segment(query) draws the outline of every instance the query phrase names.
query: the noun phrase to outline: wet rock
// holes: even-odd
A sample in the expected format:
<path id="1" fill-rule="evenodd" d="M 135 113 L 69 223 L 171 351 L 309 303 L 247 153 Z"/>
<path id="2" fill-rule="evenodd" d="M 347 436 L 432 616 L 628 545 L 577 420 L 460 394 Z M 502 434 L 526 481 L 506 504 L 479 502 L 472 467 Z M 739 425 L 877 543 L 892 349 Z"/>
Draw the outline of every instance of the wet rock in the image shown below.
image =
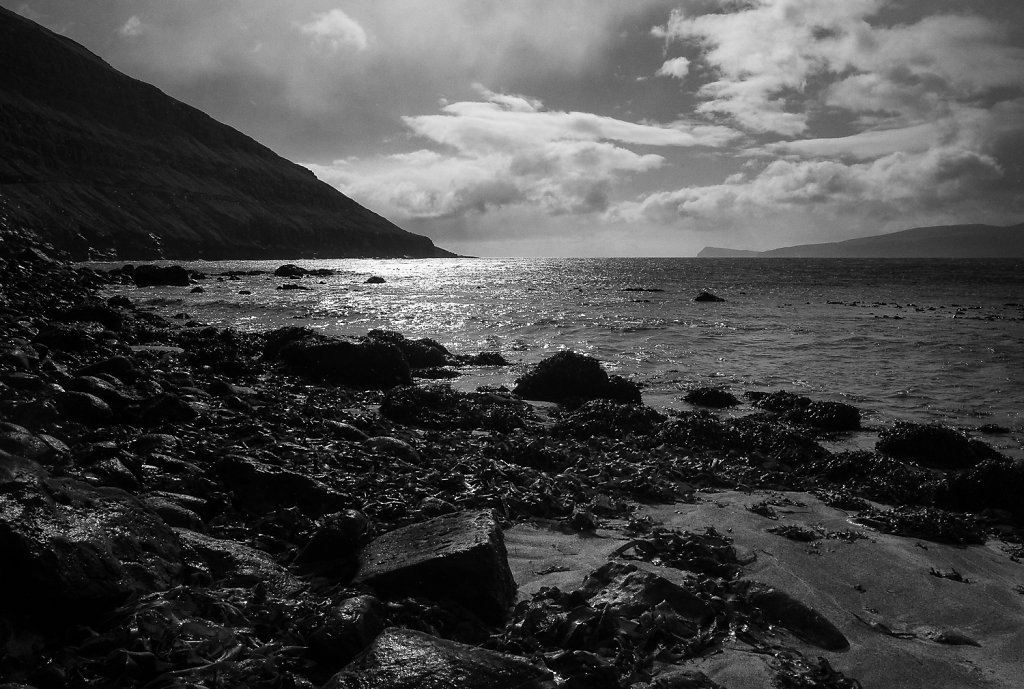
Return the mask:
<path id="1" fill-rule="evenodd" d="M 52 479 L 38 469 L 34 474 L 23 466 L 19 469 L 8 462 L 5 483 L 18 482 L 18 491 L 0 491 L 0 552 L 4 552 L 4 566 L 0 568 L 0 607 L 31 611 L 33 615 L 65 617 L 114 606 L 129 596 L 165 589 L 177 583 L 181 570 L 181 544 L 169 527 L 128 494 L 114 489 L 99 489 L 68 479 Z"/>
<path id="2" fill-rule="evenodd" d="M 361 553 L 357 580 L 372 587 L 381 594 L 421 596 L 439 601 L 455 601 L 487 622 L 502 623 L 515 600 L 517 588 L 509 567 L 502 533 L 491 514 L 483 512 L 464 512 L 438 517 L 389 532 L 372 541 Z M 466 581 L 473 581 L 473 586 L 466 586 Z"/>
<path id="3" fill-rule="evenodd" d="M 201 286 L 194 286 L 190 291 L 190 293 L 195 294 L 200 294 L 205 293 L 205 289 Z"/>
<path id="4" fill-rule="evenodd" d="M 279 290 L 286 290 L 284 291 L 293 290 L 308 291 L 311 289 L 305 286 L 294 283 L 286 283 L 278 286 L 276 289 Z"/>
<path id="5" fill-rule="evenodd" d="M 148 494 L 140 496 L 140 501 L 148 508 L 157 514 L 169 526 L 189 529 L 193 531 L 205 531 L 205 526 L 200 516 L 192 510 L 162 494 Z"/>
<path id="6" fill-rule="evenodd" d="M 384 629 L 383 612 L 381 604 L 375 597 L 368 595 L 360 595 L 343 601 L 329 610 L 324 621 L 309 637 L 308 643 L 311 656 L 328 670 L 334 672 L 350 662 L 357 654 L 365 649 Z"/>
<path id="7" fill-rule="evenodd" d="M 69 390 L 88 393 L 100 398 L 114 409 L 120 409 L 134 401 L 125 395 L 116 387 L 107 381 L 95 376 L 76 376 L 64 386 Z"/>
<path id="8" fill-rule="evenodd" d="M 728 392 L 719 388 L 702 387 L 691 390 L 685 395 L 684 400 L 695 405 L 712 408 L 725 408 L 738 405 L 740 402 L 735 396 Z"/>
<path id="9" fill-rule="evenodd" d="M 827 431 L 850 431 L 860 429 L 860 412 L 854 406 L 843 403 L 827 401 L 814 401 L 807 397 L 784 391 L 770 393 L 747 393 L 755 407 L 781 415 L 781 419 L 790 423 L 808 426 Z"/>
<path id="10" fill-rule="evenodd" d="M 194 420 L 199 415 L 195 407 L 174 393 L 162 393 L 146 401 L 140 405 L 138 419 L 141 424 L 148 427 L 153 427 L 168 424 L 186 423 Z"/>
<path id="11" fill-rule="evenodd" d="M 761 611 L 766 621 L 782 626 L 804 641 L 826 650 L 837 651 L 848 648 L 849 642 L 841 632 L 824 616 L 783 591 L 755 582 L 748 582 L 743 597 L 747 604 Z"/>
<path id="12" fill-rule="evenodd" d="M 228 586 L 249 587 L 264 583 L 273 591 L 279 593 L 296 591 L 301 588 L 301 583 L 283 567 L 275 562 L 269 554 L 234 541 L 216 538 L 182 528 L 176 528 L 175 531 L 183 546 L 185 558 L 199 559 L 208 567 L 211 577 L 219 584 Z"/>
<path id="13" fill-rule="evenodd" d="M 365 447 L 379 453 L 385 454 L 411 463 L 419 463 L 421 459 L 419 452 L 410 444 L 397 438 L 386 436 L 378 436 L 369 438 L 363 443 Z"/>
<path id="14" fill-rule="evenodd" d="M 371 276 L 365 280 L 365 284 L 382 284 L 386 282 L 385 278 L 378 276 Z"/>
<path id="15" fill-rule="evenodd" d="M 323 426 L 325 431 L 334 438 L 354 442 L 362 442 L 370 438 L 367 434 L 358 428 L 350 424 L 332 419 L 323 420 Z"/>
<path id="16" fill-rule="evenodd" d="M 606 609 L 611 613 L 626 617 L 636 617 L 662 604 L 692 624 L 690 637 L 696 634 L 700 626 L 709 622 L 714 616 L 714 610 L 695 593 L 651 572 L 637 568 L 635 565 L 616 562 L 609 562 L 590 574 L 584 582 L 580 590 L 590 606 L 598 610 Z"/>
<path id="17" fill-rule="evenodd" d="M 14 371 L 16 372 L 7 373 L 0 376 L 0 382 L 16 390 L 31 392 L 44 392 L 50 385 L 40 376 L 30 373 L 22 371 Z"/>
<path id="18" fill-rule="evenodd" d="M 73 325 L 53 324 L 48 327 L 42 328 L 34 338 L 34 342 L 54 350 L 69 352 L 85 352 L 92 351 L 96 346 L 94 339 L 82 325 Z"/>
<path id="19" fill-rule="evenodd" d="M 607 400 L 591 400 L 563 416 L 556 424 L 553 430 L 558 434 L 584 439 L 594 435 L 620 438 L 630 435 L 645 435 L 651 433 L 667 418 L 650 407 Z"/>
<path id="20" fill-rule="evenodd" d="M 279 356 L 288 366 L 312 379 L 360 388 L 373 388 L 384 389 L 411 383 L 409 364 L 398 348 L 388 343 L 373 341 L 354 342 L 318 337 L 302 337 L 280 347 Z"/>
<path id="21" fill-rule="evenodd" d="M 183 267 L 178 265 L 166 266 L 147 264 L 135 266 L 130 275 L 137 287 L 164 286 L 188 286 L 190 282 L 189 272 Z"/>
<path id="22" fill-rule="evenodd" d="M 694 299 L 695 302 L 724 302 L 725 299 L 706 291 L 702 291 L 701 293 L 697 295 Z"/>
<path id="23" fill-rule="evenodd" d="M 371 541 L 374 535 L 374 526 L 364 514 L 356 510 L 345 510 L 341 512 L 325 515 L 321 521 L 320 525 L 296 556 L 294 563 L 301 566 L 335 562 L 348 562 L 360 549 Z"/>
<path id="24" fill-rule="evenodd" d="M 347 499 L 313 477 L 296 472 L 270 467 L 246 457 L 231 455 L 217 462 L 212 470 L 233 494 L 237 503 L 248 511 L 259 514 L 268 512 L 278 507 L 294 506 L 315 517 L 347 508 Z"/>
<path id="25" fill-rule="evenodd" d="M 960 545 L 983 544 L 986 539 L 986 529 L 980 519 L 971 514 L 959 514 L 940 509 L 904 506 L 886 510 L 870 509 L 858 514 L 854 521 L 887 533 L 892 533 L 897 535 Z"/>
<path id="26" fill-rule="evenodd" d="M 124 316 L 122 312 L 108 304 L 98 301 L 86 301 L 60 311 L 56 315 L 56 319 L 67 322 L 96 322 L 108 329 L 115 332 L 120 330 L 124 321 Z"/>
<path id="27" fill-rule="evenodd" d="M 541 361 L 517 381 L 513 393 L 525 399 L 559 402 L 602 398 L 626 401 L 636 401 L 640 396 L 639 390 L 635 385 L 621 379 L 622 383 L 610 383 L 608 375 L 596 359 L 570 351 L 563 351 Z"/>
<path id="28" fill-rule="evenodd" d="M 169 434 L 153 433 L 148 433 L 140 436 L 133 442 L 132 448 L 136 453 L 145 454 L 155 452 L 165 452 L 177 450 L 181 446 L 181 441 L 177 436 Z"/>
<path id="29" fill-rule="evenodd" d="M 988 423 L 990 424 L 984 424 L 978 427 L 978 431 L 981 433 L 991 435 L 1004 435 L 1009 433 L 1010 429 L 1004 426 Z"/>
<path id="30" fill-rule="evenodd" d="M 509 363 L 500 352 L 482 352 L 466 357 L 464 364 L 475 366 L 507 366 Z"/>
<path id="31" fill-rule="evenodd" d="M 977 453 L 977 445 L 973 444 L 967 436 L 953 429 L 936 424 L 919 424 L 908 422 L 898 421 L 880 432 L 876 448 L 881 453 L 899 459 L 938 469 L 961 469 L 973 466 L 983 459 Z"/>
<path id="32" fill-rule="evenodd" d="M 1024 521 L 1024 464 L 997 460 L 987 460 L 960 474 L 947 476 L 944 482 L 936 489 L 935 506 L 950 510 L 978 512 L 988 509 L 1006 510 L 1019 519 Z"/>
<path id="33" fill-rule="evenodd" d="M 421 338 L 417 340 L 408 339 L 398 332 L 376 329 L 370 331 L 364 339 L 368 341 L 389 344 L 399 349 L 411 368 L 418 369 L 443 366 L 448 362 L 450 354 L 444 346 L 429 338 Z"/>
<path id="34" fill-rule="evenodd" d="M 98 361 L 90 365 L 81 368 L 76 371 L 76 376 L 98 376 L 102 374 L 108 374 L 125 383 L 133 383 L 140 375 L 140 371 L 132 360 L 124 356 L 116 356 Z"/>
<path id="35" fill-rule="evenodd" d="M 273 273 L 276 277 L 295 278 L 300 278 L 307 274 L 308 271 L 304 268 L 294 264 L 285 264 L 278 267 Z"/>
<path id="36" fill-rule="evenodd" d="M 0 450 L 28 459 L 40 461 L 48 456 L 51 451 L 50 446 L 38 437 L 24 430 L 20 431 L 10 431 L 0 433 Z"/>
<path id="37" fill-rule="evenodd" d="M 73 391 L 69 391 L 57 395 L 54 400 L 56 408 L 62 419 L 80 423 L 89 426 L 100 426 L 105 424 L 113 418 L 113 411 L 107 403 L 98 397 L 88 393 Z"/>
<path id="38" fill-rule="evenodd" d="M 366 650 L 324 685 L 324 689 L 467 689 L 554 689 L 555 685 L 549 673 L 535 667 L 523 659 L 439 638 L 420 632 L 406 629 L 388 628 L 383 631 Z"/>
<path id="39" fill-rule="evenodd" d="M 507 431 L 524 425 L 524 419 L 531 414 L 524 403 L 506 396 L 459 392 L 448 385 L 439 384 L 433 385 L 396 387 L 386 393 L 380 407 L 382 416 L 402 424 L 442 430 L 480 428 Z"/>

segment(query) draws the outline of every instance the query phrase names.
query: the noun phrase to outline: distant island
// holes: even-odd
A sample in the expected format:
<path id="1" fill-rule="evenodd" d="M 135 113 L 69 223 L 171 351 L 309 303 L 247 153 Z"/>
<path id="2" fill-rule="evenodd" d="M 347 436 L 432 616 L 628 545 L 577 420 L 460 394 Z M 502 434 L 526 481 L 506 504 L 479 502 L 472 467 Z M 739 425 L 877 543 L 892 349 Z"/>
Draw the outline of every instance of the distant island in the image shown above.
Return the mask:
<path id="1" fill-rule="evenodd" d="M 122 74 L 82 46 L 0 6 L 0 192 L 0 221 L 46 242 L 72 259 L 198 259 L 384 257 L 432 257 L 453 255 L 434 246 L 429 238 L 405 231 L 317 179 L 311 171 L 285 159 L 245 135 L 147 84 Z"/>
<path id="2" fill-rule="evenodd" d="M 857 238 L 839 242 L 808 244 L 779 248 L 766 251 L 756 251 L 711 247 L 705 247 L 696 256 L 703 258 L 777 257 L 782 258 L 1024 258 L 1024 223 L 1008 227 L 974 224 L 915 228 L 882 235 Z"/>

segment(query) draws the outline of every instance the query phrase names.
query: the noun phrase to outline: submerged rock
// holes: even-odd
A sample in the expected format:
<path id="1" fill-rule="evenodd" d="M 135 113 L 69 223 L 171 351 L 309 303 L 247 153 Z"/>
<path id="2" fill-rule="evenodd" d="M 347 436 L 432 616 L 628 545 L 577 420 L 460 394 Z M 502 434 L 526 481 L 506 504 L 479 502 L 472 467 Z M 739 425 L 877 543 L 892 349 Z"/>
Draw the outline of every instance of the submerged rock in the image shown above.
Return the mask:
<path id="1" fill-rule="evenodd" d="M 525 399 L 558 402 L 604 398 L 630 402 L 639 402 L 641 398 L 639 387 L 617 376 L 609 377 L 597 359 L 570 351 L 563 351 L 545 359 L 533 367 L 523 376 L 517 380 L 513 393 Z"/>
<path id="2" fill-rule="evenodd" d="M 501 624 L 515 600 L 517 587 L 507 561 L 507 555 L 502 534 L 493 517 L 487 512 L 462 512 L 438 517 L 389 532 L 372 541 L 361 553 L 357 580 L 385 595 L 418 596 L 440 601 L 455 601 L 485 621 Z"/>
<path id="3" fill-rule="evenodd" d="M 535 667 L 523 659 L 439 638 L 420 632 L 407 629 L 389 628 L 383 631 L 366 650 L 324 685 L 323 689 L 479 689 L 555 689 L 551 674 Z"/>

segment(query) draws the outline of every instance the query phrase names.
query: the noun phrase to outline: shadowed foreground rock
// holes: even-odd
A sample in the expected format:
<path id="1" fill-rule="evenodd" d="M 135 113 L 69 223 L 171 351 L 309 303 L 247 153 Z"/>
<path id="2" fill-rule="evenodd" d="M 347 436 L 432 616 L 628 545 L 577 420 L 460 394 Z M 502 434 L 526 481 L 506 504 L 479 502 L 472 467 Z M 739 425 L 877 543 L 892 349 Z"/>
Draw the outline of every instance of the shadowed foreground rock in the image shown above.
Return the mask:
<path id="1" fill-rule="evenodd" d="M 493 517 L 487 512 L 468 513 L 464 512 L 438 517 L 389 532 L 371 542 L 361 553 L 357 580 L 370 586 L 383 595 L 416 595 L 439 601 L 453 601 L 472 611 L 484 621 L 501 623 L 506 617 L 516 597 L 516 585 L 509 568 L 502 534 Z"/>
<path id="2" fill-rule="evenodd" d="M 326 684 L 323 689 L 490 689 L 554 689 L 555 685 L 550 674 L 531 665 L 519 658 L 434 637 L 423 633 L 405 629 L 389 628 L 374 640 L 372 645 Z"/>
<path id="3" fill-rule="evenodd" d="M 639 403 L 641 399 L 640 390 L 636 385 L 618 376 L 608 376 L 597 359 L 570 351 L 563 351 L 541 361 L 517 381 L 513 393 L 525 399 L 556 402 L 565 402 L 600 398 Z"/>

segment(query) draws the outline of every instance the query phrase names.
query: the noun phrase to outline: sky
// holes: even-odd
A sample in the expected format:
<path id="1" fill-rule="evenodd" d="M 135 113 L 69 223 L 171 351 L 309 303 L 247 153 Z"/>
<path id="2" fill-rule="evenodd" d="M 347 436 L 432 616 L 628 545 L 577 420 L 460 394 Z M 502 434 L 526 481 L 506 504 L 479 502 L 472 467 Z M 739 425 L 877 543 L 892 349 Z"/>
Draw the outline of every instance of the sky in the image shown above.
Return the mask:
<path id="1" fill-rule="evenodd" d="M 291 0 L 0 0 L 0 4 L 81 43 L 122 72 L 147 82 L 256 139 L 379 214 L 457 253 L 486 256 L 689 256 L 706 246 L 761 249 L 879 234 L 912 227 L 962 223 L 1016 224 L 1024 221 L 1024 1 L 1009 0 Z"/>

